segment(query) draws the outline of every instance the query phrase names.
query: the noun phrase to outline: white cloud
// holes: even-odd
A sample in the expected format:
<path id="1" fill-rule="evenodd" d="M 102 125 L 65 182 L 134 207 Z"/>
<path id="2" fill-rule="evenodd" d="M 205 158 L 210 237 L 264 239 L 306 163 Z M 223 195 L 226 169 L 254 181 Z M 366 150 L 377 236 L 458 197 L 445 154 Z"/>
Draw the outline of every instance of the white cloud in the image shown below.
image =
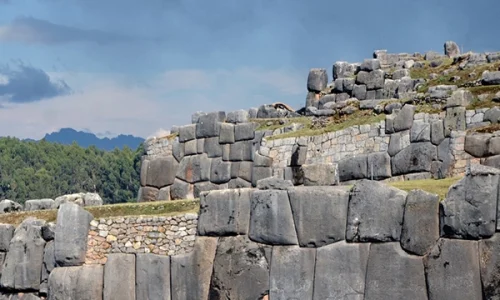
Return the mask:
<path id="1" fill-rule="evenodd" d="M 52 79 L 65 79 L 71 86 L 75 86 L 76 93 L 32 103 L 7 103 L 0 111 L 0 136 L 10 135 L 25 138 L 41 138 L 46 133 L 69 127 L 79 130 L 89 130 L 93 132 L 112 132 L 116 134 L 132 134 L 144 137 L 154 136 L 165 133 L 174 125 L 184 125 L 190 122 L 191 114 L 197 111 L 206 111 L 246 109 L 266 103 L 283 100 L 276 97 L 302 96 L 302 89 L 294 87 L 301 81 L 299 76 L 291 72 L 271 71 L 252 69 L 207 71 L 199 70 L 176 70 L 165 72 L 153 78 L 148 86 L 142 86 L 138 84 L 127 84 L 125 79 L 118 74 L 56 73 L 49 74 Z"/>

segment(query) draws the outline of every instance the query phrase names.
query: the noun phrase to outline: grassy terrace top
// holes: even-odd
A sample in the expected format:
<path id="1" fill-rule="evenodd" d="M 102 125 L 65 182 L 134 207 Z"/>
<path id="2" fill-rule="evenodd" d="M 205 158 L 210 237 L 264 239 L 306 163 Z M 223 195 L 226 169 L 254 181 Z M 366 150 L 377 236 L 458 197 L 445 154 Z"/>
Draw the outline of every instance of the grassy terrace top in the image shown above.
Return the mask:
<path id="1" fill-rule="evenodd" d="M 199 209 L 199 200 L 177 200 L 175 201 L 162 201 L 154 202 L 130 203 L 85 207 L 83 208 L 93 214 L 94 219 L 114 217 L 137 216 L 149 216 L 153 215 L 158 216 L 169 216 L 188 213 L 198 213 Z M 33 217 L 51 222 L 55 221 L 57 216 L 57 210 L 44 210 L 42 211 L 29 211 L 5 214 L 0 214 L 0 223 L 18 225 L 25 219 L 29 217 Z"/>
<path id="2" fill-rule="evenodd" d="M 174 201 L 167 201 L 120 204 L 97 206 L 85 207 L 86 210 L 93 214 L 94 218 L 124 217 L 129 216 L 169 216 L 188 213 L 199 213 L 199 200 L 176 200 Z M 445 198 L 450 186 L 461 178 L 456 177 L 439 180 L 429 179 L 408 181 L 388 182 L 387 184 L 405 191 L 410 191 L 414 189 L 421 189 L 427 192 L 439 195 L 441 201 Z M 55 221 L 57 216 L 57 210 L 45 210 L 43 211 L 32 211 L 4 214 L 0 215 L 0 223 L 18 225 L 25 219 L 29 217 L 33 217 L 51 222 Z"/>

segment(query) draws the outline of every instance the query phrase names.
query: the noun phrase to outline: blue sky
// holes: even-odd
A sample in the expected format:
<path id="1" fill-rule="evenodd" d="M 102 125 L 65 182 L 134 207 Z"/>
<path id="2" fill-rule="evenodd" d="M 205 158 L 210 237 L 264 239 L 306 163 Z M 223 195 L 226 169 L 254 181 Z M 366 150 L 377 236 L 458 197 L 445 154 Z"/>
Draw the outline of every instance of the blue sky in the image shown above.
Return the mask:
<path id="1" fill-rule="evenodd" d="M 104 135 L 127 133 L 146 137 L 176 125 L 188 124 L 192 112 L 244 109 L 278 101 L 285 102 L 298 109 L 305 103 L 307 71 L 315 67 L 327 68 L 331 79 L 331 65 L 338 60 L 356 62 L 370 57 L 375 49 L 386 49 L 390 52 L 423 52 L 433 50 L 442 52 L 445 40 L 454 40 L 464 49 L 480 52 L 500 50 L 500 43 L 495 25 L 500 4 L 497 0 L 477 0 L 473 4 L 462 0 L 450 1 L 434 0 L 335 1 L 329 0 L 231 0 L 146 0 L 0 0 L 0 135 L 37 138 L 63 127 L 71 127 Z"/>

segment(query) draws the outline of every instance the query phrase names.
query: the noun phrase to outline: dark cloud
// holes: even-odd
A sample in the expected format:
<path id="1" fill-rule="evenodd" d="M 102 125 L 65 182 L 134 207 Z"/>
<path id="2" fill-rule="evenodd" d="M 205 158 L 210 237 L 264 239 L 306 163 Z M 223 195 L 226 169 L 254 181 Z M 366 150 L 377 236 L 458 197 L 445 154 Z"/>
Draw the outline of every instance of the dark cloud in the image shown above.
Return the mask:
<path id="1" fill-rule="evenodd" d="M 71 89 L 63 80 L 53 81 L 45 71 L 20 63 L 14 68 L 7 66 L 0 66 L 0 98 L 7 98 L 9 102 L 24 103 L 33 102 L 71 93 Z"/>
<path id="2" fill-rule="evenodd" d="M 84 29 L 57 24 L 44 20 L 38 19 L 31 17 L 18 17 L 11 23 L 0 28 L 0 41 L 11 41 L 38 44 L 59 44 L 75 42 L 90 42 L 104 45 L 119 42 L 128 42 L 137 38 L 117 33 L 113 33 L 100 30 Z"/>

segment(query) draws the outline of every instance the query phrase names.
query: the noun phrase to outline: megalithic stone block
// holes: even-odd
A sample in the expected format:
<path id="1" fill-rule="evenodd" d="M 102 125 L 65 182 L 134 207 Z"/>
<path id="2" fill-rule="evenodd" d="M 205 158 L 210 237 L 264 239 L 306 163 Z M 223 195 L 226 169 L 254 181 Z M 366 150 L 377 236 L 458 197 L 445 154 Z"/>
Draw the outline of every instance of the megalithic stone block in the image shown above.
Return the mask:
<path id="1" fill-rule="evenodd" d="M 0 281 L 0 287 L 9 290 L 26 291 L 39 290 L 40 286 L 43 261 L 44 249 L 46 243 L 41 234 L 41 227 L 46 222 L 32 218 L 28 218 L 21 223 L 16 229 L 12 239 L 3 265 L 2 274 Z"/>
<path id="2" fill-rule="evenodd" d="M 100 265 L 90 265 L 92 266 L 66 267 L 55 268 L 51 273 L 49 277 L 49 291 L 50 289 L 48 300 L 72 299 L 73 300 L 103 300 L 103 267 Z M 128 298 L 109 298 L 112 299 L 126 299 Z M 120 274 L 116 274 L 116 276 L 120 276 Z M 122 286 L 126 289 L 128 287 Z M 120 294 L 115 295 L 118 297 Z"/>
<path id="3" fill-rule="evenodd" d="M 237 236 L 220 238 L 218 244 L 214 262 L 214 271 L 212 277 L 210 288 L 210 299 L 230 299 L 234 300 L 253 299 L 261 299 L 269 291 L 269 268 L 270 260 L 266 257 L 271 251 L 271 247 L 250 241 L 247 236 L 241 235 Z"/>
<path id="4" fill-rule="evenodd" d="M 54 270 L 57 266 L 55 259 L 55 254 L 54 241 L 51 241 L 46 244 L 44 251 L 44 254 L 42 270 L 41 279 L 40 289 L 39 291 L 41 295 L 46 295 L 48 294 L 49 284 L 48 282 L 50 273 Z"/>
<path id="5" fill-rule="evenodd" d="M 458 300 L 479 299 L 483 299 L 481 283 L 477 241 L 472 241 L 448 239 L 440 239 L 430 252 L 424 258 L 424 263 L 428 292 L 428 300 L 456 299 Z"/>
<path id="6" fill-rule="evenodd" d="M 364 299 L 371 300 L 396 299 L 404 299 L 427 300 L 426 283 L 422 258 L 410 255 L 403 251 L 398 243 L 376 243 L 370 245 L 370 251 L 367 268 L 365 292 Z"/>
<path id="7" fill-rule="evenodd" d="M 201 193 L 200 200 L 200 216 L 198 222 L 198 235 L 212 235 L 219 236 L 245 234 L 248 232 L 248 228 L 250 215 L 250 199 L 253 189 L 233 189 L 231 190 L 225 190 L 205 192 Z"/>
<path id="8" fill-rule="evenodd" d="M 13 225 L 7 224 L 0 224 L 0 251 L 2 251 L 6 252 L 9 250 L 9 246 L 10 242 L 14 235 L 15 228 Z"/>
<path id="9" fill-rule="evenodd" d="M 341 241 L 336 243 L 321 247 L 317 249 L 315 269 L 314 292 L 313 300 L 336 299 L 341 299 L 364 300 L 366 270 L 369 253 L 370 243 L 348 243 Z"/>
<path id="10" fill-rule="evenodd" d="M 294 245 L 298 244 L 297 236 L 287 191 L 279 190 L 259 190 L 253 192 L 251 199 L 251 208 L 249 238 L 252 240 L 260 243 L 276 245 Z"/>
<path id="11" fill-rule="evenodd" d="M 270 272 L 270 288 L 269 293 L 270 299 L 312 299 L 313 295 L 314 279 L 314 273 L 316 253 L 316 249 L 306 248 L 301 248 L 298 246 L 274 246 L 272 253 L 272 258 Z"/>
<path id="12" fill-rule="evenodd" d="M 82 265 L 85 261 L 87 246 L 87 240 L 90 227 L 90 223 L 93 218 L 92 214 L 91 214 L 78 205 L 73 203 L 66 203 L 61 205 L 57 217 L 57 222 L 55 234 L 55 260 L 59 266 L 75 266 Z"/>
<path id="13" fill-rule="evenodd" d="M 136 254 L 136 300 L 148 300 L 152 299 L 165 300 L 171 300 L 170 279 L 170 256 L 163 256 L 152 254 Z"/>
<path id="14" fill-rule="evenodd" d="M 103 300 L 110 300 L 119 299 L 122 300 L 136 300 L 136 268 L 135 255 L 131 254 L 114 253 L 108 255 L 107 261 L 104 267 L 104 283 Z"/>
<path id="15" fill-rule="evenodd" d="M 213 266 L 217 245 L 218 238 L 213 237 L 197 237 L 195 243 L 193 251 L 189 253 L 171 257 L 171 300 L 190 300 L 194 299 L 201 300 L 209 300 L 210 281 L 212 276 Z"/>
<path id="16" fill-rule="evenodd" d="M 147 174 L 146 185 L 155 187 L 160 188 L 173 184 L 178 168 L 179 164 L 172 155 L 168 157 L 162 157 L 149 160 Z"/>

